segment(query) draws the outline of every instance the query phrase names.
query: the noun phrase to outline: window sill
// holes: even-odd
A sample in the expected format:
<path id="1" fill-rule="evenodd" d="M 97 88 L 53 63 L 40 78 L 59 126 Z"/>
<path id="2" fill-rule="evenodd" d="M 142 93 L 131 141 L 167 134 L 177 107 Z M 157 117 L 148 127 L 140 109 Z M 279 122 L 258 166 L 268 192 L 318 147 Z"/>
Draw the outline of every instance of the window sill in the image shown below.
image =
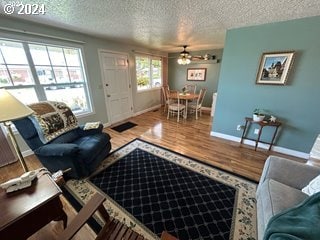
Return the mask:
<path id="1" fill-rule="evenodd" d="M 161 90 L 161 87 L 156 87 L 154 88 L 141 90 L 137 90 L 138 95 L 139 93 L 143 93 L 153 91 Z"/>
<path id="2" fill-rule="evenodd" d="M 77 119 L 79 119 L 89 116 L 93 115 L 96 113 L 93 111 L 88 112 L 90 111 L 86 112 L 76 113 L 73 114 L 75 115 Z"/>

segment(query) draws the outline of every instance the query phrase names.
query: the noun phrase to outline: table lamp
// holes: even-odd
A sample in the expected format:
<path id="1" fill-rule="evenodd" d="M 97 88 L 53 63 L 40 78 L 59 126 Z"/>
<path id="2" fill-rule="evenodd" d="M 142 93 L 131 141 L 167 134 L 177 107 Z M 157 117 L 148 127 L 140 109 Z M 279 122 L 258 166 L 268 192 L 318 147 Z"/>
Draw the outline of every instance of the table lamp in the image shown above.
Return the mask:
<path id="1" fill-rule="evenodd" d="M 20 149 L 18 145 L 13 132 L 11 128 L 11 121 L 16 120 L 23 118 L 32 114 L 33 112 L 31 109 L 22 103 L 12 95 L 6 90 L 4 89 L 0 89 L 0 123 L 3 123 L 6 127 L 7 129 L 15 150 L 17 154 L 19 160 L 25 172 L 29 171 L 25 162 Z"/>

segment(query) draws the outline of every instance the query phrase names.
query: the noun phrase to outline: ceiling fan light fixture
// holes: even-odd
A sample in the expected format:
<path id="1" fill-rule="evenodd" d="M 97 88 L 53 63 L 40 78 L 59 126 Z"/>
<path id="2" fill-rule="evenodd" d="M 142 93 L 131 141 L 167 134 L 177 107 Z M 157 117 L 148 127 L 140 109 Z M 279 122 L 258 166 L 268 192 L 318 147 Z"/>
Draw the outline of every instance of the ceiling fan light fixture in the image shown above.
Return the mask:
<path id="1" fill-rule="evenodd" d="M 178 64 L 182 65 L 186 65 L 191 63 L 191 59 L 190 61 L 189 56 L 190 53 L 187 51 L 186 50 L 187 45 L 184 45 L 183 47 L 184 49 L 181 53 L 180 51 L 180 56 L 178 60 L 177 59 Z"/>
<path id="2" fill-rule="evenodd" d="M 182 65 L 186 65 L 191 63 L 191 60 L 183 56 L 181 57 L 177 60 L 178 64 Z"/>

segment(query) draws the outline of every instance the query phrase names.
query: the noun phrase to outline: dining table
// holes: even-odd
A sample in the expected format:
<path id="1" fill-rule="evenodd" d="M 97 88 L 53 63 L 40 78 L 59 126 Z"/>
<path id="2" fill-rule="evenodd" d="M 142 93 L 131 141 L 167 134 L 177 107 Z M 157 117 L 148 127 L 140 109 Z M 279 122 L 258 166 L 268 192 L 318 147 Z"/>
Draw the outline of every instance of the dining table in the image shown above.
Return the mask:
<path id="1" fill-rule="evenodd" d="M 188 108 L 188 101 L 190 100 L 194 100 L 198 98 L 199 96 L 199 94 L 189 93 L 179 93 L 179 98 L 180 100 L 184 100 L 185 102 L 185 112 L 184 116 L 185 120 L 187 118 Z M 174 94 L 169 97 L 173 99 L 178 99 L 178 96 L 175 94 Z"/>

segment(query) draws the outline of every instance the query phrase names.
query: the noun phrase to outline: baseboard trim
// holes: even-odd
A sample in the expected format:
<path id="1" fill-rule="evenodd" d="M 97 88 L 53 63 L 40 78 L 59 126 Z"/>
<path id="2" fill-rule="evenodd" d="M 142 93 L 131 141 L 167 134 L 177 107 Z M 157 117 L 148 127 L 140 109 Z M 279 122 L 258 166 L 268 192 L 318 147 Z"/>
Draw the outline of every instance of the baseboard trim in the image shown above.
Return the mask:
<path id="1" fill-rule="evenodd" d="M 207 107 L 201 107 L 201 110 L 211 112 L 211 108 Z"/>
<path id="2" fill-rule="evenodd" d="M 309 159 L 309 154 L 307 153 L 294 150 L 277 146 L 273 145 L 275 146 L 272 146 L 271 150 L 277 152 L 305 159 Z M 240 137 L 236 137 L 234 136 L 221 133 L 212 131 L 210 133 L 211 137 L 212 136 L 240 143 L 241 139 Z M 255 142 L 251 140 L 245 139 L 243 143 L 251 146 L 255 146 Z M 268 149 L 270 145 L 262 143 L 258 143 L 258 147 L 264 149 Z"/>
<path id="3" fill-rule="evenodd" d="M 159 105 L 156 105 L 150 108 L 137 112 L 133 114 L 133 116 L 137 116 L 145 113 L 151 111 L 161 108 L 161 104 L 157 104 Z"/>
<path id="4" fill-rule="evenodd" d="M 23 157 L 26 157 L 34 154 L 34 152 L 30 149 L 26 150 L 22 152 Z"/>

